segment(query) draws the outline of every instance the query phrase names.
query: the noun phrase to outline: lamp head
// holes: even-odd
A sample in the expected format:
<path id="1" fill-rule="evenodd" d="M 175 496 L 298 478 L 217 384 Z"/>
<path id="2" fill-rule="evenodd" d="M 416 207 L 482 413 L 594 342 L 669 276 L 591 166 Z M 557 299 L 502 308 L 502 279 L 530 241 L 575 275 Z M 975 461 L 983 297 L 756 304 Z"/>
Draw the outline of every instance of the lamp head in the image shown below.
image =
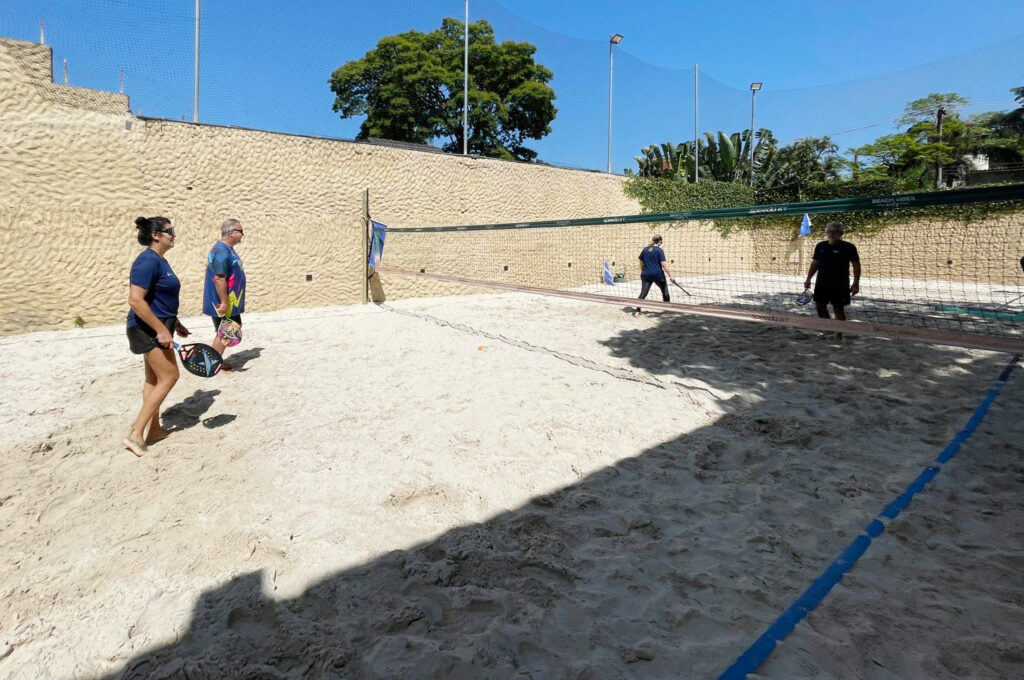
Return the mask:
<path id="1" fill-rule="evenodd" d="M 614 44 L 618 44 L 622 41 L 624 36 L 620 34 L 616 33 L 610 37 L 610 43 Z"/>
<path id="2" fill-rule="evenodd" d="M 759 82 L 754 82 L 750 84 L 750 90 L 754 92 L 758 91 L 762 89 L 763 83 Z"/>

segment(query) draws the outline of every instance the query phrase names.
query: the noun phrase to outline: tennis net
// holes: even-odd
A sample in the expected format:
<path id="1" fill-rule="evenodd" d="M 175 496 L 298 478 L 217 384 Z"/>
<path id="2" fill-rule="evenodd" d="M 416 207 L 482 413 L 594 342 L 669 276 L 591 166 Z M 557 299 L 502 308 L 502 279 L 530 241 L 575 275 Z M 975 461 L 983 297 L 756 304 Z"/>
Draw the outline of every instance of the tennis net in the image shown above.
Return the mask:
<path id="1" fill-rule="evenodd" d="M 938 192 L 611 217 L 496 224 L 389 228 L 387 250 L 379 270 L 384 277 L 419 277 L 436 283 L 420 288 L 431 294 L 451 294 L 490 288 L 567 297 L 632 306 L 641 290 L 639 252 L 659 235 L 667 267 L 677 284 L 668 286 L 669 302 L 655 284 L 642 307 L 814 329 L 910 339 L 1000 351 L 1023 352 L 1024 344 L 1024 184 Z M 848 321 L 818 318 L 814 303 L 801 296 L 814 252 L 829 221 L 847 226 L 843 239 L 857 246 L 862 268 L 860 291 L 847 307 Z M 807 222 L 813 224 L 810 235 L 800 235 Z"/>

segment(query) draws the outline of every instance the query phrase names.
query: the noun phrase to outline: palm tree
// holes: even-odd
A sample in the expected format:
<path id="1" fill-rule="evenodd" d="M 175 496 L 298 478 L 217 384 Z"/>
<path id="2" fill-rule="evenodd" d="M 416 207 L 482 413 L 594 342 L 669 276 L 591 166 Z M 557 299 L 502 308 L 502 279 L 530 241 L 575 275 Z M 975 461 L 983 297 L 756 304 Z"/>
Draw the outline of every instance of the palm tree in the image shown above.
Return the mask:
<path id="1" fill-rule="evenodd" d="M 700 147 L 698 162 L 700 178 L 726 182 L 750 183 L 750 129 L 728 135 L 721 131 L 715 135 L 705 132 L 705 141 Z M 641 149 L 642 156 L 635 157 L 639 169 L 637 175 L 647 177 L 665 177 L 687 182 L 694 182 L 694 144 L 690 141 L 679 144 L 667 143 L 648 146 Z M 754 171 L 755 183 L 759 184 L 772 166 L 777 149 L 777 143 L 770 130 L 761 129 L 756 136 L 757 142 L 754 146 Z"/>

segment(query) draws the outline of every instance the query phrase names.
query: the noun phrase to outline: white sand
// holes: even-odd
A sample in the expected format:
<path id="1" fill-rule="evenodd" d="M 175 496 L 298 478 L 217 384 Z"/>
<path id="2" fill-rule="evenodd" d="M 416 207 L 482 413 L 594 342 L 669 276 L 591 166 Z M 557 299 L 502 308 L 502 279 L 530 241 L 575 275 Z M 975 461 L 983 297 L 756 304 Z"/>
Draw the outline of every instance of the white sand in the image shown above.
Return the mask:
<path id="1" fill-rule="evenodd" d="M 139 407 L 143 368 L 118 327 L 0 337 L 0 678 L 713 678 L 723 671 L 919 473 L 965 424 L 1009 358 L 1003 355 L 856 337 L 840 349 L 800 331 L 672 315 L 629 316 L 615 307 L 525 296 L 495 295 L 247 315 L 242 371 L 205 381 L 185 373 L 165 403 L 164 423 L 177 431 L 140 460 L 117 443 Z M 1024 675 L 1024 371 L 1017 370 L 977 433 L 758 673 L 763 678 L 1004 678 Z M 209 320 L 185 320 L 209 342 Z"/>

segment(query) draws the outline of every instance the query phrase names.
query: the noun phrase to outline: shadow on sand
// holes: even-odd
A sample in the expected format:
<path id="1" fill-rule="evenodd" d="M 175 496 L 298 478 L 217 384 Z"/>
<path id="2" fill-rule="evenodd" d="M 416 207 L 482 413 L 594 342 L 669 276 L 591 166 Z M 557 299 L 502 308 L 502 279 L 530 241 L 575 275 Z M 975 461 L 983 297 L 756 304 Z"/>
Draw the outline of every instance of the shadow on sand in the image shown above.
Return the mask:
<path id="1" fill-rule="evenodd" d="M 200 423 L 204 414 L 212 407 L 216 396 L 220 394 L 220 390 L 197 390 L 190 396 L 166 409 L 162 414 L 162 423 L 169 431 L 176 432 L 190 428 Z"/>
<path id="2" fill-rule="evenodd" d="M 653 327 L 627 331 L 605 341 L 613 354 L 654 375 L 702 381 L 721 395 L 723 415 L 710 425 L 689 432 L 481 524 L 458 527 L 433 540 L 324 578 L 293 599 L 268 598 L 269 579 L 256 570 L 199 595 L 189 627 L 175 643 L 138 655 L 109 678 L 576 678 L 708 678 L 720 674 L 920 470 L 965 422 L 1007 357 L 871 339 L 858 340 L 838 350 L 797 331 L 665 314 Z M 173 415 L 179 428 L 194 425 L 216 392 L 197 393 Z M 969 641 L 979 668 L 1000 672 L 999 652 L 972 635 Z M 850 668 L 844 677 L 879 677 L 877 657 Z M 689 408 L 672 392 L 653 409 Z M 863 447 L 851 454 L 849 448 L 851 431 L 863 433 Z"/>
<path id="3" fill-rule="evenodd" d="M 229 355 L 226 359 L 232 366 L 232 372 L 243 372 L 247 370 L 245 367 L 249 362 L 260 357 L 264 348 L 260 347 L 254 347 Z"/>

